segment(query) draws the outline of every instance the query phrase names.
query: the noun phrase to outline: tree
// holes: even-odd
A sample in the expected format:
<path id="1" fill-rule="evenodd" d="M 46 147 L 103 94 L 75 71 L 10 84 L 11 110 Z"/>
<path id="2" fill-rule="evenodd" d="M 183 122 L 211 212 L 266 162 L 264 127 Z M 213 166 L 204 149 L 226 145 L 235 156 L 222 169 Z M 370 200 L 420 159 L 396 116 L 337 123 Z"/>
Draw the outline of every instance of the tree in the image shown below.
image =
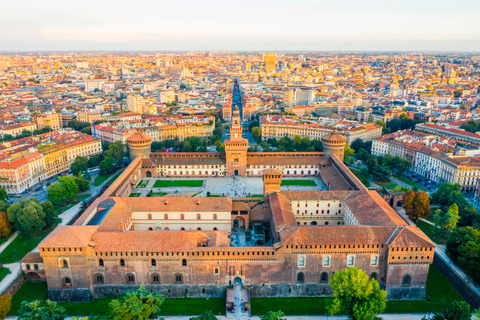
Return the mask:
<path id="1" fill-rule="evenodd" d="M 354 149 L 355 153 L 358 153 L 361 148 L 366 149 L 366 145 L 364 141 L 360 138 L 358 138 L 354 140 L 351 145 L 351 148 Z"/>
<path id="2" fill-rule="evenodd" d="M 359 160 L 364 161 L 370 157 L 370 155 L 366 150 L 366 149 L 361 148 L 356 154 L 356 158 Z"/>
<path id="3" fill-rule="evenodd" d="M 5 189 L 6 188 L 0 188 L 0 201 L 6 201 L 4 200 L 8 199 L 8 195 Z"/>
<path id="4" fill-rule="evenodd" d="M 9 221 L 15 224 L 15 229 L 24 233 L 28 235 L 34 235 L 44 228 L 46 225 L 45 218 L 45 214 L 42 206 L 38 202 L 37 198 L 31 198 L 29 199 L 25 199 L 18 203 L 12 205 L 8 208 L 7 213 Z"/>
<path id="5" fill-rule="evenodd" d="M 444 238 L 447 238 L 452 230 L 456 227 L 458 220 L 460 219 L 459 214 L 458 206 L 454 203 L 449 207 L 447 211 L 437 210 L 434 216 L 434 221 L 437 227 L 440 227 L 440 229 L 436 228 L 435 231 Z"/>
<path id="6" fill-rule="evenodd" d="M 350 148 L 348 143 L 345 144 L 344 155 L 344 162 L 348 162 L 347 163 L 351 161 L 350 159 L 355 155 L 355 151 L 351 148 Z"/>
<path id="7" fill-rule="evenodd" d="M 103 154 L 101 153 L 102 154 L 98 154 L 91 156 L 88 160 L 88 166 L 89 168 L 99 166 L 99 165 L 104 158 Z M 152 150 L 154 150 L 153 148 L 152 146 Z"/>
<path id="8" fill-rule="evenodd" d="M 75 181 L 75 178 L 66 176 L 62 176 L 64 177 L 59 177 L 57 180 L 60 184 L 64 190 L 64 194 L 65 194 L 67 200 L 70 199 L 75 198 L 78 192 L 79 192 L 79 188 Z"/>
<path id="9" fill-rule="evenodd" d="M 65 319 L 65 309 L 59 306 L 56 302 L 51 302 L 50 300 L 42 301 L 36 300 L 32 302 L 23 301 L 21 304 L 21 307 L 18 313 L 20 315 L 19 320 L 42 320 L 46 319 L 51 320 L 61 320 Z"/>
<path id="10" fill-rule="evenodd" d="M 63 204 L 66 200 L 67 199 L 63 188 L 59 183 L 54 183 L 56 184 L 53 184 L 48 187 L 47 198 L 53 205 L 58 207 L 59 206 Z"/>
<path id="11" fill-rule="evenodd" d="M 12 226 L 9 220 L 8 221 L 8 216 L 6 212 L 0 212 L 0 239 L 7 237 L 11 234 L 12 228 Z"/>
<path id="12" fill-rule="evenodd" d="M 380 289 L 378 282 L 374 279 L 369 279 L 368 275 L 363 271 L 354 267 L 343 270 L 333 275 L 332 280 L 330 285 L 333 290 L 333 299 L 327 308 L 331 315 L 340 314 L 346 314 L 351 320 L 372 320 L 386 308 L 386 291 Z"/>
<path id="13" fill-rule="evenodd" d="M 79 189 L 79 191 L 83 192 L 89 190 L 90 185 L 90 181 L 84 178 L 80 177 L 74 177 L 74 180 Z"/>
<path id="14" fill-rule="evenodd" d="M 392 164 L 396 170 L 399 175 L 403 175 L 405 171 L 406 171 L 411 167 L 412 163 L 410 160 L 398 157 L 399 156 L 395 156 L 393 159 L 393 163 Z"/>
<path id="15" fill-rule="evenodd" d="M 211 310 L 203 312 L 200 316 L 196 317 L 192 317 L 188 320 L 217 320 L 217 318 Z"/>
<path id="16" fill-rule="evenodd" d="M 222 143 L 220 143 L 216 148 L 217 152 L 225 152 L 225 145 Z"/>
<path id="17" fill-rule="evenodd" d="M 108 146 L 108 151 L 107 149 L 104 153 L 106 157 L 110 157 L 114 159 L 114 162 L 120 165 L 124 164 L 123 163 L 123 158 L 125 154 L 126 147 L 125 144 L 120 141 L 116 141 Z"/>
<path id="18" fill-rule="evenodd" d="M 287 318 L 285 316 L 284 312 L 280 311 L 275 312 L 271 311 L 268 312 L 268 313 L 261 317 L 259 318 L 262 320 L 287 320 Z"/>
<path id="19" fill-rule="evenodd" d="M 71 165 L 70 168 L 71 171 L 74 176 L 78 176 L 79 172 L 86 172 L 88 168 L 88 160 L 86 157 L 78 156 Z"/>
<path id="20" fill-rule="evenodd" d="M 46 202 L 42 202 L 41 205 L 45 214 L 45 228 L 47 228 L 54 225 L 56 220 L 58 217 L 57 213 L 55 212 L 53 204 L 49 201 L 44 201 Z"/>
<path id="21" fill-rule="evenodd" d="M 7 294 L 0 296 L 0 320 L 4 320 L 8 313 L 10 312 L 12 303 L 11 302 L 12 297 L 10 294 Z"/>
<path id="22" fill-rule="evenodd" d="M 102 160 L 99 166 L 100 168 L 100 174 L 105 175 L 113 173 L 115 170 L 113 166 L 114 162 L 115 162 L 114 158 L 108 156 L 103 160 Z"/>
<path id="23" fill-rule="evenodd" d="M 370 173 L 373 179 L 379 181 L 389 181 L 389 178 L 391 174 L 391 171 L 389 167 L 385 165 L 381 165 L 377 164 Z"/>
<path id="24" fill-rule="evenodd" d="M 450 303 L 450 304 L 443 313 L 445 320 L 470 320 L 471 318 L 471 312 L 470 307 L 468 303 L 464 301 L 454 301 Z"/>
<path id="25" fill-rule="evenodd" d="M 256 126 L 251 129 L 251 133 L 255 141 L 260 142 L 261 132 L 260 128 L 257 126 Z"/>
<path id="26" fill-rule="evenodd" d="M 249 124 L 249 130 L 252 130 L 253 127 L 259 127 L 260 124 L 258 120 L 252 120 Z"/>
<path id="27" fill-rule="evenodd" d="M 260 146 L 262 147 L 264 152 L 270 152 L 271 150 L 267 143 L 263 141 L 264 142 L 261 142 Z"/>
<path id="28" fill-rule="evenodd" d="M 431 214 L 430 207 L 430 202 L 428 194 L 425 192 L 417 192 L 410 190 L 406 192 L 403 198 L 403 206 L 408 217 L 413 220 L 417 222 L 419 218 L 427 218 Z"/>
<path id="29" fill-rule="evenodd" d="M 113 316 L 113 320 L 125 320 L 148 319 L 153 319 L 159 316 L 160 312 L 160 307 L 164 300 L 163 296 L 157 292 L 148 292 L 143 285 L 136 290 L 128 290 L 118 299 L 112 300 L 109 304 L 110 309 Z"/>

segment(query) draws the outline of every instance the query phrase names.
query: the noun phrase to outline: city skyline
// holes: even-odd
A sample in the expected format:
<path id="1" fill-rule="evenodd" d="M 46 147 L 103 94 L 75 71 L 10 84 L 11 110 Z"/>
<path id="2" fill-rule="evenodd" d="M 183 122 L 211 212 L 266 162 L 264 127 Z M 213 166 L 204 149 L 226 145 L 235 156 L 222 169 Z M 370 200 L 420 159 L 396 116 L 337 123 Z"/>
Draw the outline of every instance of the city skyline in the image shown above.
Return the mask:
<path id="1" fill-rule="evenodd" d="M 375 0 L 364 1 L 360 4 L 350 0 L 338 1 L 334 3 L 322 1 L 246 1 L 228 4 L 218 1 L 201 2 L 185 1 L 180 5 L 165 1 L 142 1 L 137 3 L 104 1 L 100 2 L 86 1 L 77 6 L 55 0 L 40 2 L 26 1 L 6 3 L 0 15 L 0 51 L 186 51 L 190 50 L 255 51 L 261 50 L 278 51 L 480 51 L 480 35 L 477 31 L 480 25 L 476 15 L 480 10 L 480 2 L 463 0 L 462 5 L 448 1 L 405 1 L 401 3 L 386 3 Z"/>

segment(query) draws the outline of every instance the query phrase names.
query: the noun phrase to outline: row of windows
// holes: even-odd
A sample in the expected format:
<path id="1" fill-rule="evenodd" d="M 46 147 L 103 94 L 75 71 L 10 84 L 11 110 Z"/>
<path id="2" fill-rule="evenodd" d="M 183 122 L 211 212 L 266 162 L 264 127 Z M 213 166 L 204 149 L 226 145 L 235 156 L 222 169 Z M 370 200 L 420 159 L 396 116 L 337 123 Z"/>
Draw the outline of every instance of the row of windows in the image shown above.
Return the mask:
<path id="1" fill-rule="evenodd" d="M 149 227 L 148 229 L 149 231 L 153 231 L 154 230 L 153 227 Z M 185 227 L 181 227 L 180 229 L 181 231 L 185 231 L 186 230 Z M 211 230 L 216 231 L 219 229 L 216 227 L 215 227 Z M 200 231 L 203 229 L 199 227 L 195 230 Z M 170 229 L 167 227 L 165 227 L 164 230 L 167 231 Z M 134 230 L 134 228 L 132 225 L 132 230 Z"/>
<path id="2" fill-rule="evenodd" d="M 103 258 L 98 260 L 98 265 L 99 267 L 103 267 L 105 266 Z M 124 259 L 120 259 L 119 262 L 119 266 L 121 267 L 125 267 L 126 265 L 126 264 Z M 156 267 L 157 265 L 157 263 L 155 259 L 151 259 L 150 264 L 151 267 Z M 68 268 L 68 264 L 66 260 L 62 260 L 63 266 L 64 268 Z M 187 261 L 186 259 L 182 259 L 181 264 L 182 262 L 182 266 L 186 267 L 187 265 Z"/>
<path id="3" fill-rule="evenodd" d="M 317 200 L 316 207 L 319 207 L 319 203 L 320 204 Z M 331 203 L 327 203 L 327 207 L 330 207 Z M 305 207 L 308 207 L 308 202 L 306 202 L 305 205 Z M 339 204 L 339 207 L 343 206 L 342 205 L 341 201 Z M 297 203 L 297 207 L 300 207 L 300 203 Z M 323 214 L 323 209 L 322 212 Z M 317 212 L 318 214 L 318 211 Z"/>
<path id="4" fill-rule="evenodd" d="M 338 210 L 338 212 L 335 212 L 336 215 L 341 214 L 341 210 Z M 304 214 L 308 214 L 308 210 L 306 209 L 304 212 Z M 321 214 L 325 214 L 325 210 L 323 210 L 322 209 Z M 330 214 L 330 210 L 328 208 L 327 213 L 328 214 Z M 297 210 L 297 214 L 300 214 L 300 210 Z M 319 214 L 319 210 L 316 210 L 316 214 Z"/>
<path id="5" fill-rule="evenodd" d="M 152 214 L 149 213 L 147 216 L 148 221 L 149 220 L 152 220 Z M 169 216 L 165 212 L 164 216 L 164 220 L 168 220 Z M 184 220 L 185 218 L 184 214 L 180 214 L 180 220 Z M 201 214 L 197 214 L 196 217 L 197 220 L 201 220 Z M 213 220 L 217 220 L 217 214 L 213 214 L 212 218 Z"/>
<path id="6" fill-rule="evenodd" d="M 347 266 L 353 266 L 355 262 L 355 256 L 353 255 L 348 255 L 347 258 Z M 323 266 L 325 267 L 330 266 L 331 261 L 331 257 L 329 256 L 324 256 L 323 259 Z M 378 265 L 378 256 L 374 254 L 371 258 L 370 265 L 374 266 Z M 298 266 L 301 267 L 305 266 L 305 256 L 299 256 L 298 259 Z"/>

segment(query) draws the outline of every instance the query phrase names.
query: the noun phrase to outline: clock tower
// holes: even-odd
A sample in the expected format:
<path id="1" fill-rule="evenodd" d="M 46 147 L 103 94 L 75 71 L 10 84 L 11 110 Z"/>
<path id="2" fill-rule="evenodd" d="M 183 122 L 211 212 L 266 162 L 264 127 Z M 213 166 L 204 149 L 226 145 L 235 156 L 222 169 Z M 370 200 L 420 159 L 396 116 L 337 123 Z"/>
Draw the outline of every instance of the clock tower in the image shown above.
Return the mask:
<path id="1" fill-rule="evenodd" d="M 247 151 L 248 149 L 248 140 L 243 138 L 242 137 L 242 128 L 240 120 L 240 116 L 238 107 L 235 107 L 232 117 L 232 123 L 230 131 L 230 139 L 225 140 L 226 164 L 227 172 L 227 176 L 246 176 Z"/>

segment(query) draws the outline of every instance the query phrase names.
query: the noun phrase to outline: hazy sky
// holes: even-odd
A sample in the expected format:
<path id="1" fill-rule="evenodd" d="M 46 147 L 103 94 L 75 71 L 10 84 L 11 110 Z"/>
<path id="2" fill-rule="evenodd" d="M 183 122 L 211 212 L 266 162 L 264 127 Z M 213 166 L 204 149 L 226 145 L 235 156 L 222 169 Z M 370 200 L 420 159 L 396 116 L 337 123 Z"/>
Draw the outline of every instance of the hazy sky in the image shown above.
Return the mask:
<path id="1" fill-rule="evenodd" d="M 95 0 L 74 1 L 70 0 L 3 0 L 0 9 L 0 51 L 59 50 L 277 50 L 341 50 L 466 51 L 480 51 L 480 0 L 323 0 L 237 0 L 177 0 L 173 1 L 151 0 Z"/>

